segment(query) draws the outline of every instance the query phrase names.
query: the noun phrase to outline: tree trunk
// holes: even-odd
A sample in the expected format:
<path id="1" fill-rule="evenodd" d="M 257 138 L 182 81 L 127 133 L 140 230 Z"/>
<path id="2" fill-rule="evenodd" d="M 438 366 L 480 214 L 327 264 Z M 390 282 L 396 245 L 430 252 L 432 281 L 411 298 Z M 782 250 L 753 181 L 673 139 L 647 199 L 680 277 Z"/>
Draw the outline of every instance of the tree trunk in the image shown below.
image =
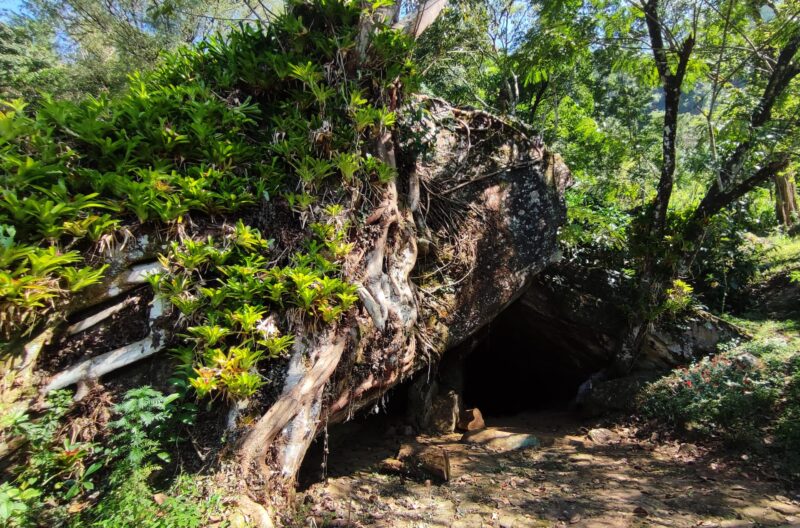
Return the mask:
<path id="1" fill-rule="evenodd" d="M 775 185 L 776 215 L 779 225 L 788 228 L 792 226 L 797 220 L 798 213 L 796 184 L 793 177 L 788 174 L 776 174 L 774 178 Z"/>
<path id="2" fill-rule="evenodd" d="M 665 242 L 665 235 L 669 206 L 673 190 L 675 173 L 677 166 L 677 130 L 683 80 L 695 43 L 693 34 L 686 37 L 679 49 L 667 50 L 662 33 L 665 28 L 659 12 L 659 0 L 649 0 L 644 6 L 645 21 L 648 29 L 654 61 L 662 84 L 665 106 L 662 133 L 662 150 L 661 169 L 655 197 L 652 201 L 639 233 L 639 244 L 646 248 L 640 262 L 635 303 L 626 328 L 620 340 L 620 348 L 615 369 L 626 373 L 634 364 L 653 322 L 653 309 L 660 304 L 664 290 L 672 274 L 672 270 L 665 270 L 660 263 L 669 249 Z M 678 55 L 678 61 L 673 72 L 667 55 L 669 50 Z"/>

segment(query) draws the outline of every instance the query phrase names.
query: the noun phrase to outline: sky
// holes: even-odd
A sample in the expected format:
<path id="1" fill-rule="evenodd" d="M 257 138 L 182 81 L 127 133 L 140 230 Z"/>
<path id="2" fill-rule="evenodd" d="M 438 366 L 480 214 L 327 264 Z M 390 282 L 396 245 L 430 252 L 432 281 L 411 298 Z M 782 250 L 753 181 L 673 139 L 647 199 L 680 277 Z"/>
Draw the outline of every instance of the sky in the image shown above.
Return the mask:
<path id="1" fill-rule="evenodd" d="M 12 11 L 18 11 L 21 4 L 23 0 L 0 0 L 0 11 L 3 11 L 7 10 Z"/>

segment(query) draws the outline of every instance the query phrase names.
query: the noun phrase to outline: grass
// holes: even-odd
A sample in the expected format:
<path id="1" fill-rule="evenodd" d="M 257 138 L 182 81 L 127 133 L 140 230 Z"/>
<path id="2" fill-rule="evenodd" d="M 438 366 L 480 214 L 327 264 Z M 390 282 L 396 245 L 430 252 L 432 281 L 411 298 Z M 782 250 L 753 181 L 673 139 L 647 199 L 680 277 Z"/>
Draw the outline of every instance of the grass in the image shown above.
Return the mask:
<path id="1" fill-rule="evenodd" d="M 780 274 L 788 272 L 795 269 L 800 268 L 800 236 L 791 237 L 784 234 L 777 234 L 760 240 L 764 247 L 764 251 L 760 271 L 761 279 L 766 280 Z"/>
<path id="2" fill-rule="evenodd" d="M 796 349 L 800 349 L 800 321 L 792 319 L 766 319 L 762 320 L 752 316 L 742 317 L 736 316 L 729 314 L 722 314 L 720 317 L 726 321 L 744 330 L 757 341 L 779 336 L 783 338 Z"/>

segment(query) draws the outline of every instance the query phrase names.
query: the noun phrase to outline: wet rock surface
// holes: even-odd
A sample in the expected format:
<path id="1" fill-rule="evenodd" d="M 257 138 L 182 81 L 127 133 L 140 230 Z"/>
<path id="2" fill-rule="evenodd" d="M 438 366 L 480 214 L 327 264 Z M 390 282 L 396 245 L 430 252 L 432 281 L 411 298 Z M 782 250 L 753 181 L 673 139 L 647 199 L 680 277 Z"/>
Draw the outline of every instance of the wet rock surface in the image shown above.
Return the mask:
<path id="1" fill-rule="evenodd" d="M 396 437 L 362 430 L 358 437 L 351 436 L 348 449 L 332 444 L 329 459 L 327 483 L 318 482 L 307 489 L 303 513 L 298 517 L 296 526 L 308 526 L 310 517 L 320 526 L 441 527 L 620 527 L 624 526 L 717 527 L 800 526 L 800 496 L 737 458 L 699 445 L 638 438 L 634 427 L 578 421 L 573 415 L 557 411 L 520 415 L 500 421 L 486 418 L 489 433 L 511 428 L 539 438 L 541 446 L 496 453 L 485 445 L 459 442 L 461 435 L 419 436 L 414 442 L 448 451 L 453 478 L 445 485 L 382 473 L 377 465 L 382 453 L 395 451 Z M 605 443 L 593 441 L 589 436 L 601 426 L 618 441 Z"/>

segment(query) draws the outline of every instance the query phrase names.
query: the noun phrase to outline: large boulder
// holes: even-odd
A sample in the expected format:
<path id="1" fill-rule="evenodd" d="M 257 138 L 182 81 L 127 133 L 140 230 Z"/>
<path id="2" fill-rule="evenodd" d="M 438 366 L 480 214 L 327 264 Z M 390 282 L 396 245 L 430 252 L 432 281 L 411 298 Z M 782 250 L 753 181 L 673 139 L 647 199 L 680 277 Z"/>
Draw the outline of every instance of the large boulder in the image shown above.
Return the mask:
<path id="1" fill-rule="evenodd" d="M 532 280 L 557 254 L 557 231 L 565 218 L 563 193 L 572 178 L 564 162 L 521 125 L 484 112 L 454 108 L 439 100 L 419 98 L 410 102 L 405 113 L 425 116 L 401 125 L 393 134 L 380 138 L 374 152 L 397 167 L 397 178 L 358 202 L 354 211 L 355 225 L 351 232 L 353 249 L 343 267 L 344 277 L 356 285 L 361 302 L 343 322 L 325 328 L 296 319 L 287 322 L 296 332 L 290 356 L 261 372 L 270 382 L 258 397 L 225 408 L 215 407 L 215 418 L 203 422 L 240 440 L 234 460 L 242 476 L 243 508 L 253 507 L 246 495 L 259 497 L 269 504 L 277 504 L 291 487 L 309 444 L 324 425 L 344 420 L 380 399 L 391 387 L 436 363 L 446 350 L 466 340 L 526 291 Z M 169 234 L 140 231 L 107 257 L 110 265 L 106 280 L 87 295 L 76 298 L 66 324 L 49 329 L 26 346 L 25 360 L 8 372 L 24 372 L 42 392 L 78 385 L 78 398 L 108 390 L 118 393 L 136 385 L 151 384 L 165 388 L 170 366 L 159 359 L 176 341 L 185 322 L 159 297 L 153 298 L 146 276 L 160 268 L 157 256 L 170 246 Z M 271 201 L 252 219 L 259 228 L 277 233 L 279 244 L 292 244 L 302 237 L 303 227 L 279 201 Z"/>
<path id="2" fill-rule="evenodd" d="M 405 177 L 399 188 L 406 190 L 405 199 L 413 218 L 416 241 L 419 252 L 412 275 L 418 310 L 415 345 L 390 355 L 380 340 L 343 359 L 340 368 L 339 397 L 332 407 L 331 421 L 343 419 L 372 402 L 402 380 L 437 362 L 445 351 L 464 341 L 489 322 L 523 293 L 536 275 L 557 257 L 557 232 L 565 217 L 563 193 L 572 180 L 570 172 L 559 156 L 548 151 L 536 137 L 532 138 L 517 124 L 481 111 L 468 111 L 452 107 L 441 100 L 424 98 L 415 101 L 425 109 L 426 118 L 409 130 L 402 130 L 405 137 L 426 138 L 430 150 L 410 156 L 401 143 L 399 164 Z M 430 405 L 430 396 L 421 395 L 421 400 Z"/>

